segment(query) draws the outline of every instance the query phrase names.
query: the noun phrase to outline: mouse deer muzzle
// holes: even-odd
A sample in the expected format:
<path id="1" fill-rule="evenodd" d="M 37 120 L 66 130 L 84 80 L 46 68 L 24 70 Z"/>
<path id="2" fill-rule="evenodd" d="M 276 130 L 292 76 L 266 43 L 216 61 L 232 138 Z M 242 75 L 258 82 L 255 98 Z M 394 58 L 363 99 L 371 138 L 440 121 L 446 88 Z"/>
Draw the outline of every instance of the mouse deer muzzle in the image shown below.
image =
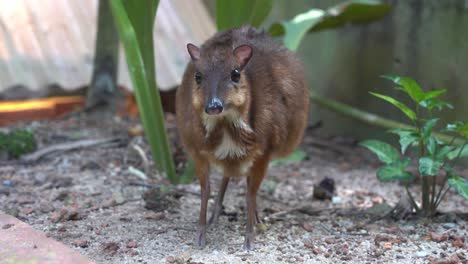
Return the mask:
<path id="1" fill-rule="evenodd" d="M 205 112 L 209 115 L 217 115 L 222 113 L 223 111 L 224 105 L 223 101 L 219 98 L 215 96 L 209 98 L 205 108 Z"/>

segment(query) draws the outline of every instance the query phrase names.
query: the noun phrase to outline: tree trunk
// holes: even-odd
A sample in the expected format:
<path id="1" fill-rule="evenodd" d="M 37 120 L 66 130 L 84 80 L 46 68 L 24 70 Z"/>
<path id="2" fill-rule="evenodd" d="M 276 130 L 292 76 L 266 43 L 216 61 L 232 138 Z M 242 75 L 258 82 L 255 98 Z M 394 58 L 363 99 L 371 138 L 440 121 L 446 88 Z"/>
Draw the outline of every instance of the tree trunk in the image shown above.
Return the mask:
<path id="1" fill-rule="evenodd" d="M 95 50 L 92 79 L 87 94 L 86 107 L 88 110 L 98 108 L 107 111 L 116 111 L 118 102 L 121 95 L 117 87 L 117 74 L 119 50 L 119 38 L 110 7 L 110 0 L 99 0 L 98 19 L 98 27 L 96 35 Z"/>

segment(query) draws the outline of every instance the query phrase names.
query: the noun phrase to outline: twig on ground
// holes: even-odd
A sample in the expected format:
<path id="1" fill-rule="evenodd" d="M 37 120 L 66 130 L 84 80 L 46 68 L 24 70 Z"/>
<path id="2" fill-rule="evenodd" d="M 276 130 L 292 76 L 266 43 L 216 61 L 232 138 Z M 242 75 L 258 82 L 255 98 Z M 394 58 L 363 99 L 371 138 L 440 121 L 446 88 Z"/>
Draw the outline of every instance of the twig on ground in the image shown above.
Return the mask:
<path id="1" fill-rule="evenodd" d="M 140 157 L 142 161 L 142 163 L 144 170 L 144 174 L 147 175 L 149 174 L 149 167 L 150 169 L 149 161 L 147 157 L 147 156 L 144 151 L 140 146 L 136 144 L 132 144 L 132 150 L 133 148 Z"/>
<path id="2" fill-rule="evenodd" d="M 79 149 L 98 146 L 103 146 L 108 147 L 121 145 L 125 141 L 121 138 L 117 138 L 113 138 L 95 139 L 90 139 L 80 140 L 72 142 L 68 142 L 49 146 L 38 150 L 30 154 L 21 157 L 21 162 L 36 162 L 45 157 L 45 156 L 56 155 L 60 154 L 64 152 Z"/>

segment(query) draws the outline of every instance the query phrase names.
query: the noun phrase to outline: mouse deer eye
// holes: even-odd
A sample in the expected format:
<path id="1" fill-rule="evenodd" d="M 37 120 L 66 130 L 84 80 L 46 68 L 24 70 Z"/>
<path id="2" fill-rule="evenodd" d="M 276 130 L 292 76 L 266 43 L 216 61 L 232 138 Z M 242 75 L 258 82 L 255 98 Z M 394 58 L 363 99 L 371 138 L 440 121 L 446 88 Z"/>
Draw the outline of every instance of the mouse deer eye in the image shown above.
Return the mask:
<path id="1" fill-rule="evenodd" d="M 200 72 L 196 72 L 195 75 L 195 80 L 197 84 L 200 84 L 202 80 L 202 74 Z"/>
<path id="2" fill-rule="evenodd" d="M 235 69 L 231 71 L 231 80 L 234 82 L 238 83 L 240 79 L 240 74 L 241 76 L 239 69 Z"/>

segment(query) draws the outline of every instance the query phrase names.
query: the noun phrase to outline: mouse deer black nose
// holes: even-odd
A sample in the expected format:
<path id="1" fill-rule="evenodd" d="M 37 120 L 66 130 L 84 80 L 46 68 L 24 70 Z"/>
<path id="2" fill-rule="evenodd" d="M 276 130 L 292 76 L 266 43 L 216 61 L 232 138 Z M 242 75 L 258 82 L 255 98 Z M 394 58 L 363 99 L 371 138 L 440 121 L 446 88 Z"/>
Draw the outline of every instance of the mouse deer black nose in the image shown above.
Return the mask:
<path id="1" fill-rule="evenodd" d="M 208 103 L 205 108 L 205 112 L 210 115 L 215 115 L 220 114 L 223 110 L 223 101 L 216 97 L 212 97 L 208 102 Z"/>

